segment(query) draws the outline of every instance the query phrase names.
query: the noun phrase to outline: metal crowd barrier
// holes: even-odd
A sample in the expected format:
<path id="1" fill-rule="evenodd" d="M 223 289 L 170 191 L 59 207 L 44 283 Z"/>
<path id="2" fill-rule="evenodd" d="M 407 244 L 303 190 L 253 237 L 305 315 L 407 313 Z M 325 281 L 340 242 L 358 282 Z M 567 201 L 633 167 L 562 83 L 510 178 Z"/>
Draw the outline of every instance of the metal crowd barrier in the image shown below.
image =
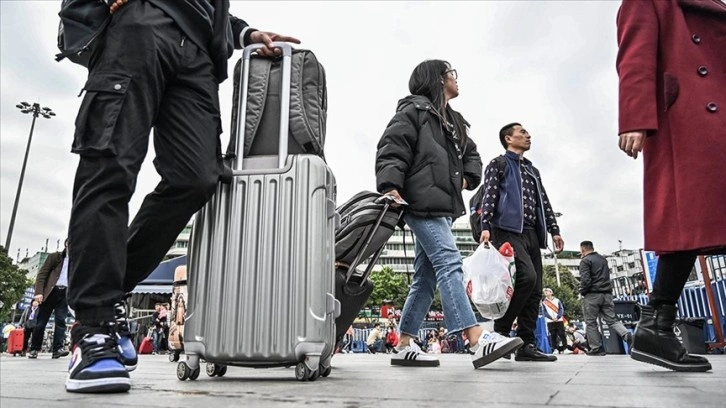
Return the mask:
<path id="1" fill-rule="evenodd" d="M 698 318 L 710 319 L 713 317 L 711 312 L 706 294 L 705 286 L 701 285 L 702 286 L 686 287 L 678 301 L 678 315 L 679 319 Z M 718 312 L 722 319 L 726 318 L 726 279 L 722 279 L 717 281 L 712 282 L 712 287 L 716 300 Z M 638 303 L 644 305 L 648 303 L 648 296 L 643 294 L 632 296 L 624 296 L 617 299 L 618 300 L 636 301 Z"/>

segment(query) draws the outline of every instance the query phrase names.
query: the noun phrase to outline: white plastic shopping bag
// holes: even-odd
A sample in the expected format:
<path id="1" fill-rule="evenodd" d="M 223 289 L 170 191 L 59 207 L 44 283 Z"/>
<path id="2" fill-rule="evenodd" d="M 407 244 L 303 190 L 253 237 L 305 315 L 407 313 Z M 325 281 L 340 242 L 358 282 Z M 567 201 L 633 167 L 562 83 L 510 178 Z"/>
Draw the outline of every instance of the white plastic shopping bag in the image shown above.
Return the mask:
<path id="1" fill-rule="evenodd" d="M 510 243 L 504 243 L 498 251 L 493 245 L 481 244 L 473 254 L 463 260 L 464 284 L 467 294 L 482 316 L 489 319 L 497 319 L 504 316 L 512 298 L 515 269 L 513 251 Z"/>

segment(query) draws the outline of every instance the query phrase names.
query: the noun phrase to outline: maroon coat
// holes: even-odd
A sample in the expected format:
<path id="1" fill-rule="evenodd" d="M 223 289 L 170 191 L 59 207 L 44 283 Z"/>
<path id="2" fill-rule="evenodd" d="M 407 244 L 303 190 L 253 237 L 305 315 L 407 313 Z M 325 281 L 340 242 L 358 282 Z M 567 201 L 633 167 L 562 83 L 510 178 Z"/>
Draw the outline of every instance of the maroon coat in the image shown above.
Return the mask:
<path id="1" fill-rule="evenodd" d="M 619 133 L 641 130 L 648 131 L 643 150 L 644 172 L 645 249 L 661 252 L 689 250 L 726 250 L 726 5 L 719 0 L 624 0 L 618 14 L 617 21 L 619 50 L 617 60 L 619 79 Z"/>

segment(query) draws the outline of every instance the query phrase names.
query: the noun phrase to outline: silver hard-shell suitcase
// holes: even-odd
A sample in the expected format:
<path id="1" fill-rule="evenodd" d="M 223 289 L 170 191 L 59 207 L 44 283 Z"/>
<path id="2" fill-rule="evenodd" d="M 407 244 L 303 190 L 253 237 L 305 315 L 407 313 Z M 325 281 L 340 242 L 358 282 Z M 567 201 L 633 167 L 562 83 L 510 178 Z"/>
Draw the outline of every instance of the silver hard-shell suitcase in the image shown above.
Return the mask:
<path id="1" fill-rule="evenodd" d="M 284 43 L 275 43 L 283 52 L 280 140 L 278 156 L 242 157 L 243 143 L 237 142 L 237 154 L 232 163 L 233 177 L 230 184 L 220 184 L 214 197 L 197 215 L 194 222 L 189 251 L 189 289 L 185 327 L 185 352 L 188 358 L 177 365 L 177 377 L 182 380 L 198 378 L 200 359 L 206 360 L 206 373 L 211 376 L 223 376 L 229 366 L 263 367 L 294 366 L 298 380 L 311 380 L 330 374 L 330 362 L 334 349 L 334 322 L 341 309 L 334 295 L 334 233 L 338 219 L 335 212 L 335 179 L 327 164 L 318 155 L 287 155 L 291 47 Z M 245 115 L 251 53 L 260 46 L 254 45 L 244 49 L 238 121 L 236 135 L 244 135 Z"/>

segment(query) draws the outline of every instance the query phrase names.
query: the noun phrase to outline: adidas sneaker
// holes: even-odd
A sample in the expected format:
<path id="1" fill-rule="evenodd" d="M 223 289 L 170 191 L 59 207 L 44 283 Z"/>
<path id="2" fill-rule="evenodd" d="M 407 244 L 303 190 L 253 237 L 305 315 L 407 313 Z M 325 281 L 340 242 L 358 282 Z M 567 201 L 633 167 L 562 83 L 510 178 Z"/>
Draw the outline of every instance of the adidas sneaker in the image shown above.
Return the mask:
<path id="1" fill-rule="evenodd" d="M 432 356 L 424 353 L 417 344 L 412 341 L 410 341 L 409 345 L 402 349 L 396 348 L 396 353 L 391 358 L 391 365 L 425 367 L 438 367 L 440 364 L 439 360 Z"/>
<path id="2" fill-rule="evenodd" d="M 484 330 L 481 335 L 472 356 L 472 361 L 475 368 L 476 369 L 491 363 L 496 360 L 519 349 L 523 344 L 522 338 L 516 337 L 505 337 L 498 333 Z"/>

